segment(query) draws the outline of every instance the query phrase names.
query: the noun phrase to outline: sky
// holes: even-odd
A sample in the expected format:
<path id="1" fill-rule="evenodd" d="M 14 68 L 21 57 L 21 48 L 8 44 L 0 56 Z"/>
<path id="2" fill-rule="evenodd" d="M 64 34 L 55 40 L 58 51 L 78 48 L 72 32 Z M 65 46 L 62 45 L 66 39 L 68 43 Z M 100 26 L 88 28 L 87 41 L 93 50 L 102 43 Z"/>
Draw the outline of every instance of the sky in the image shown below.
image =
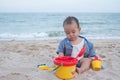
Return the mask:
<path id="1" fill-rule="evenodd" d="M 120 12 L 120 0 L 0 0 L 0 12 Z"/>

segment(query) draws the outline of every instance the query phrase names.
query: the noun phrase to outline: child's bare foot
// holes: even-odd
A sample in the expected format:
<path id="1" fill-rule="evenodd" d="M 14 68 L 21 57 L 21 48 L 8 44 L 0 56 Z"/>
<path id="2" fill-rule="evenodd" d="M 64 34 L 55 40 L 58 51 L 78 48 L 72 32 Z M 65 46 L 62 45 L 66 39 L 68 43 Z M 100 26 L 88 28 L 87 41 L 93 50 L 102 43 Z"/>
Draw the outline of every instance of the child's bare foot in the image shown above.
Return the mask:
<path id="1" fill-rule="evenodd" d="M 84 69 L 78 68 L 76 68 L 76 73 L 77 71 L 78 75 L 82 74 L 84 71 Z"/>

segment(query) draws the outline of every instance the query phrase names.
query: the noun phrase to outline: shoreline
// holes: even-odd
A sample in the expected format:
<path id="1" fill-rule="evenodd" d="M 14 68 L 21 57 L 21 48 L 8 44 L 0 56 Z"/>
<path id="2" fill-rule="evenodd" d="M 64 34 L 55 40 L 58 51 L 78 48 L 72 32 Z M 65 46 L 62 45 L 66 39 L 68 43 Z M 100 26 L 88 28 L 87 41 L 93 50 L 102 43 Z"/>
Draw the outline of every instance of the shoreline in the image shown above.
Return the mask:
<path id="1" fill-rule="evenodd" d="M 57 56 L 56 51 L 58 45 L 60 41 L 61 40 L 57 39 L 55 40 L 27 40 L 19 41 L 15 40 L 5 41 L 0 41 L 1 46 L 0 47 L 0 80 L 61 80 L 55 76 L 55 72 L 47 71 L 38 69 L 36 65 L 44 63 L 50 66 L 53 66 L 53 59 Z M 70 80 L 119 80 L 120 76 L 120 68 L 119 70 L 120 62 L 119 63 L 120 55 L 120 39 L 89 39 L 94 45 L 96 52 L 99 57 L 103 62 L 103 64 L 105 67 L 106 68 L 100 71 L 94 71 L 91 69 L 88 71 L 87 71 L 81 75 L 76 77 Z"/>
<path id="2" fill-rule="evenodd" d="M 39 40 L 39 41 L 46 40 L 61 40 L 65 38 L 66 37 L 54 37 L 50 38 L 40 38 L 36 39 L 38 38 L 34 39 L 0 39 L 0 41 L 33 41 L 36 40 L 34 41 Z M 87 38 L 89 40 L 120 40 L 120 37 L 112 38 L 111 37 L 107 38 L 90 38 L 84 37 Z"/>

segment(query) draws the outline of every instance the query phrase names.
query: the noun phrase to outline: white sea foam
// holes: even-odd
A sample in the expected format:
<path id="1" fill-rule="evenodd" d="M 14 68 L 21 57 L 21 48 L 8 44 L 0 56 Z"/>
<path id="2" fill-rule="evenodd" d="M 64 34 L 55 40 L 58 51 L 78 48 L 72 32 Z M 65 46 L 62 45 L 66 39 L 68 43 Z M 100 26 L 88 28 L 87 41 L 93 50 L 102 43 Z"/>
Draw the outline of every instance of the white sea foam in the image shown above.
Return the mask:
<path id="1" fill-rule="evenodd" d="M 40 33 L 24 33 L 18 34 L 8 33 L 4 33 L 0 34 L 0 38 L 1 40 L 5 39 L 8 40 L 6 39 L 10 40 L 13 39 L 11 40 L 15 39 L 15 40 L 19 39 L 23 40 L 21 39 L 36 39 L 45 38 L 46 37 L 47 39 L 48 35 L 49 34 L 42 32 Z"/>
<path id="2" fill-rule="evenodd" d="M 54 37 L 53 35 L 52 37 L 48 35 L 51 33 L 40 32 L 38 33 L 23 33 L 19 34 L 7 33 L 0 34 L 0 40 L 43 40 L 56 39 L 61 39 L 65 38 L 65 35 L 61 36 L 62 35 L 58 36 L 58 34 L 56 37 L 56 33 Z M 94 36 L 88 35 L 83 35 L 85 34 L 81 35 L 89 39 L 120 39 L 120 37 L 116 36 L 112 37 L 108 36 L 107 37 L 103 36 L 99 36 L 95 35 Z"/>

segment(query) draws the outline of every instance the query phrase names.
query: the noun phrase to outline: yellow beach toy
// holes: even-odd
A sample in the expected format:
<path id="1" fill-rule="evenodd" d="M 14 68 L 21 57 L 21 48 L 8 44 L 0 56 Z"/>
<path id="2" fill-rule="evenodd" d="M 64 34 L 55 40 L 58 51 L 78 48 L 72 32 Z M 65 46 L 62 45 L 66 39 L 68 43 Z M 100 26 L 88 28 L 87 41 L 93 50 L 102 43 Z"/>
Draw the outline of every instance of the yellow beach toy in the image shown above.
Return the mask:
<path id="1" fill-rule="evenodd" d="M 76 65 L 78 62 L 79 61 L 75 58 L 68 56 L 63 56 L 61 57 L 57 57 L 54 59 L 54 63 L 56 67 L 55 68 L 51 68 L 46 65 L 47 64 L 42 64 L 38 65 L 38 68 L 42 70 L 47 70 L 56 71 L 56 76 L 59 78 L 63 79 L 67 79 L 74 78 L 75 77 L 76 69 Z"/>
<path id="2" fill-rule="evenodd" d="M 76 69 L 76 65 L 78 62 L 79 61 L 75 58 L 68 56 L 64 56 L 60 57 L 57 57 L 54 59 L 54 63 L 56 66 L 63 65 L 57 69 L 56 72 L 56 76 L 59 78 L 63 79 L 67 79 L 74 78 L 75 77 Z"/>
<path id="3" fill-rule="evenodd" d="M 38 68 L 42 70 L 49 70 L 54 71 L 58 69 L 61 65 L 60 65 L 54 68 L 50 67 L 49 67 L 45 64 L 40 64 L 39 66 L 38 64 Z"/>
<path id="4" fill-rule="evenodd" d="M 51 68 L 45 65 L 41 65 L 41 67 L 39 64 L 38 68 L 42 70 L 53 70 L 55 68 Z"/>
<path id="5" fill-rule="evenodd" d="M 101 70 L 102 66 L 102 61 L 99 59 L 98 58 L 96 55 L 94 60 L 92 60 L 92 64 L 91 62 L 92 66 L 92 69 L 96 71 L 97 71 Z"/>

